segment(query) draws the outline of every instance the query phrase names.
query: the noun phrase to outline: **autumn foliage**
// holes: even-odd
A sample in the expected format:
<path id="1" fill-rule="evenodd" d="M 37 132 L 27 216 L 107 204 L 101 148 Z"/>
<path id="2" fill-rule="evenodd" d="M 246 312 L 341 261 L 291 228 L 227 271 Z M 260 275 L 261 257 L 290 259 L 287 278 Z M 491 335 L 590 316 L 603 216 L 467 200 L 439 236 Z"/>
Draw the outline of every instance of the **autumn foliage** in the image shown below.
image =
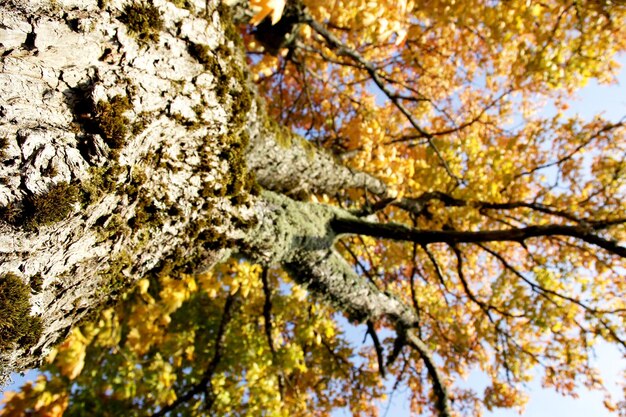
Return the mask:
<path id="1" fill-rule="evenodd" d="M 250 0 L 258 14 L 240 27 L 249 58 L 251 75 L 273 118 L 350 166 L 384 180 L 396 198 L 383 200 L 362 190 L 346 190 L 338 195 L 311 195 L 309 200 L 360 210 L 380 222 L 393 222 L 418 230 L 475 232 L 568 226 L 575 234 L 542 233 L 525 238 L 506 237 L 487 241 L 451 240 L 430 244 L 357 235 L 337 241 L 337 249 L 363 277 L 413 308 L 420 320 L 415 332 L 434 354 L 455 414 L 479 416 L 486 409 L 501 407 L 524 409 L 524 384 L 540 374 L 543 385 L 574 396 L 580 386 L 606 391 L 591 359 L 596 345 L 605 341 L 626 350 L 626 143 L 624 123 L 604 120 L 600 115 L 590 121 L 568 114 L 568 104 L 590 79 L 611 84 L 618 68 L 615 55 L 626 50 L 626 6 L 617 1 L 511 0 L 507 1 L 311 0 L 284 3 L 280 0 Z M 363 325 L 368 340 L 360 346 L 350 342 L 342 314 L 293 283 L 284 271 L 233 258 L 209 273 L 197 276 L 175 273 L 144 277 L 118 306 L 102 311 L 93 321 L 78 328 L 52 354 L 37 381 L 5 396 L 3 415 L 78 416 L 88 413 L 110 416 L 177 415 L 326 416 L 345 406 L 355 415 L 376 415 L 392 391 L 408 388 L 411 411 L 438 414 L 432 376 L 416 350 L 398 348 L 396 330 L 385 321 Z M 491 381 L 482 393 L 462 386 L 457 382 L 478 369 Z M 266 32 L 282 17 L 292 19 L 285 33 L 273 33 L 271 47 Z M 605 406 L 614 411 L 620 406 L 606 394 Z"/>

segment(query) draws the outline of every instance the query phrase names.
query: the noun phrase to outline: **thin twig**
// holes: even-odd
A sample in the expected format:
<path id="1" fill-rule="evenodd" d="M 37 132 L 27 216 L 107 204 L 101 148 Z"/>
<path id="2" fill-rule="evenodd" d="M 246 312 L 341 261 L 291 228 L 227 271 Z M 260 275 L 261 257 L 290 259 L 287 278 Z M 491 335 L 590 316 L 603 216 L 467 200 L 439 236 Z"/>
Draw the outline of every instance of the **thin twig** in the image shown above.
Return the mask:
<path id="1" fill-rule="evenodd" d="M 170 404 L 165 406 L 151 416 L 154 417 L 161 417 L 174 410 L 182 404 L 190 400 L 196 395 L 205 391 L 207 406 L 210 410 L 212 403 L 213 392 L 212 391 L 211 380 L 221 360 L 225 336 L 226 328 L 232 317 L 232 312 L 237 294 L 229 294 L 226 299 L 225 304 L 215 340 L 215 349 L 213 357 L 198 383 L 192 385 L 183 395 L 178 395 L 176 400 Z"/>
<path id="2" fill-rule="evenodd" d="M 271 317 L 272 304 L 271 300 L 272 292 L 269 283 L 269 268 L 265 266 L 263 269 L 261 276 L 264 294 L 265 298 L 264 299 L 263 312 L 265 333 L 272 356 L 273 363 L 276 364 L 277 354 L 273 341 L 272 334 L 273 330 L 272 315 Z M 284 398 L 284 389 L 283 376 L 279 373 L 277 376 L 279 391 L 281 398 Z"/>

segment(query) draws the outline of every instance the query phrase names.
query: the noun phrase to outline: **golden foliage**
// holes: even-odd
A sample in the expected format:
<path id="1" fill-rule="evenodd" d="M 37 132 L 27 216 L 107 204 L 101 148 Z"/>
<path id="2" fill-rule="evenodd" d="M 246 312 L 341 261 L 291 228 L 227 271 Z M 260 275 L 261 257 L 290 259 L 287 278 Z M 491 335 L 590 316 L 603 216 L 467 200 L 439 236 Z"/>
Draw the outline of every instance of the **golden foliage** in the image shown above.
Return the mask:
<path id="1" fill-rule="evenodd" d="M 618 66 L 615 56 L 626 49 L 626 8 L 618 2 L 548 0 L 540 2 L 523 0 L 493 1 L 304 0 L 307 12 L 341 42 L 340 48 L 308 24 L 297 26 L 297 42 L 287 43 L 277 57 L 265 52 L 251 27 L 245 29 L 244 42 L 251 55 L 250 71 L 274 119 L 336 155 L 344 164 L 383 179 L 395 195 L 420 201 L 420 211 L 410 213 L 391 203 L 375 214 L 380 222 L 395 222 L 421 230 L 487 231 L 551 224 L 584 226 L 626 218 L 626 133 L 623 124 L 596 117 L 588 121 L 567 112 L 568 103 L 591 78 L 611 84 Z M 377 352 L 369 343 L 359 348 L 350 343 L 337 312 L 311 299 L 305 290 L 293 284 L 282 270 L 271 270 L 265 283 L 262 268 L 243 259 L 232 259 L 206 274 L 145 277 L 119 307 L 104 311 L 97 322 L 74 330 L 45 370 L 52 375 L 7 396 L 2 416 L 17 415 L 25 409 L 81 410 L 86 405 L 106 416 L 127 409 L 144 416 L 174 402 L 207 376 L 207 388 L 182 405 L 190 415 L 201 415 L 207 405 L 214 415 L 330 416 L 332 411 L 345 406 L 355 415 L 375 415 L 387 389 L 379 374 Z M 524 407 L 524 385 L 540 372 L 545 386 L 571 396 L 580 385 L 605 391 L 591 360 L 597 342 L 626 344 L 626 260 L 570 237 L 545 236 L 519 241 L 419 245 L 355 236 L 340 241 L 336 247 L 364 278 L 413 307 L 421 320 L 416 330 L 436 356 L 458 414 L 480 416 L 484 407 Z M 408 389 L 413 413 L 434 412 L 432 389 L 419 355 L 405 351 L 386 370 L 390 380 Z M 313 196 L 314 201 L 360 208 L 372 201 L 362 190 L 348 190 L 336 196 Z M 276 24 L 288 2 L 253 0 L 253 25 L 268 17 Z M 491 380 L 483 393 L 460 388 L 456 382 L 477 369 Z M 617 222 L 601 231 L 603 238 L 622 244 L 626 239 L 625 223 Z M 386 354 L 393 349 L 393 330 L 384 320 L 375 324 Z M 606 408 L 616 410 L 619 406 L 607 397 Z M 71 386 L 82 388 L 70 395 Z"/>

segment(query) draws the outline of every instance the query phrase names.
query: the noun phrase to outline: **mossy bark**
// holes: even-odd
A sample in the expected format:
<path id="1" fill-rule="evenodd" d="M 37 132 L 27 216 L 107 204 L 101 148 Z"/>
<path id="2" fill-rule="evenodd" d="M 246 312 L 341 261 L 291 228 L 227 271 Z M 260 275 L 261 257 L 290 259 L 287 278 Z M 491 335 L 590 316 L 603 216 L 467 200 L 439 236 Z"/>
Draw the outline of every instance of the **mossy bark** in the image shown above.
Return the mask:
<path id="1" fill-rule="evenodd" d="M 72 0 L 49 2 L 9 0 L 0 11 L 0 36 L 3 40 L 0 62 L 0 102 L 4 103 L 0 115 L 1 158 L 0 178 L 0 274 L 14 274 L 33 286 L 29 297 L 30 315 L 41 319 L 41 337 L 0 353 L 0 368 L 6 373 L 33 366 L 78 322 L 101 305 L 114 302 L 121 292 L 148 273 L 176 269 L 205 270 L 235 249 L 263 262 L 281 262 L 293 270 L 310 267 L 332 251 L 333 238 L 318 239 L 304 222 L 288 224 L 285 209 L 278 209 L 276 194 L 258 193 L 259 186 L 288 195 L 315 192 L 334 192 L 341 188 L 364 187 L 375 193 L 385 193 L 384 184 L 364 174 L 350 171 L 331 157 L 269 121 L 251 83 L 237 30 L 228 19 L 228 11 L 219 0 L 152 1 L 147 29 L 137 26 L 133 7 L 149 6 L 118 0 L 76 2 Z M 304 283 L 337 304 L 348 301 L 337 286 L 315 283 L 315 273 Z M 379 314 L 378 310 L 356 306 L 348 311 L 357 316 Z M 328 227 L 328 217 L 316 216 L 316 231 Z M 335 260 L 327 265 L 345 272 L 346 266 Z M 317 214 L 333 212 L 311 206 Z M 137 35 L 141 28 L 148 30 L 149 36 Z M 290 248 L 278 257 L 278 248 Z"/>
<path id="2" fill-rule="evenodd" d="M 28 343 L 9 343 L 0 354 L 0 365 L 5 373 L 34 365 L 75 324 L 100 305 L 111 303 L 129 286 L 146 274 L 166 268 L 202 269 L 209 267 L 233 247 L 253 222 L 254 215 L 248 197 L 253 184 L 244 162 L 248 134 L 243 128 L 248 114 L 254 114 L 252 95 L 246 84 L 244 62 L 236 44 L 224 35 L 229 24 L 221 18 L 218 1 L 198 1 L 188 8 L 166 1 L 128 3 L 114 0 L 106 2 L 57 3 L 11 1 L 0 10 L 3 53 L 0 59 L 0 102 L 7 104 L 0 115 L 0 135 L 3 139 L 0 172 L 0 274 L 13 274 L 34 285 L 23 305 L 43 324 L 41 335 Z M 198 62 L 196 50 L 189 45 L 200 45 L 205 62 Z M 208 59 L 216 65 L 207 68 Z"/>

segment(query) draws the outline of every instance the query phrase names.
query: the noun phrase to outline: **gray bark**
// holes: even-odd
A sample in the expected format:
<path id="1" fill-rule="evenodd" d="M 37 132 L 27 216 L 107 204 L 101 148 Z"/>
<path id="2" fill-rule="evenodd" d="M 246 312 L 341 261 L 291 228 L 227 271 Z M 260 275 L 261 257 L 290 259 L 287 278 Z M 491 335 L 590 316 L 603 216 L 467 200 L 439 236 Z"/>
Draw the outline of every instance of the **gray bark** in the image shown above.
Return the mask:
<path id="1" fill-rule="evenodd" d="M 221 101 L 216 97 L 217 79 L 188 53 L 188 42 L 207 45 L 213 52 L 219 45 L 234 48 L 226 38 L 217 10 L 204 17 L 204 0 L 196 5 L 203 15 L 176 8 L 172 3 L 155 1 L 164 18 L 158 42 L 140 44 L 119 19 L 123 11 L 123 2 L 109 2 L 103 10 L 94 2 L 74 2 L 14 2 L 0 9 L 0 37 L 4 51 L 0 66 L 0 135 L 8 141 L 0 174 L 6 181 L 0 187 L 0 205 L 18 205 L 30 195 L 42 195 L 53 183 L 70 182 L 84 187 L 101 188 L 88 204 L 77 202 L 66 219 L 29 230 L 19 225 L 0 224 L 0 273 L 13 272 L 27 280 L 39 274 L 43 279 L 42 291 L 32 296 L 33 314 L 42 316 L 45 329 L 39 342 L 28 352 L 16 351 L 4 356 L 6 370 L 31 366 L 88 311 L 112 296 L 105 290 L 120 281 L 126 286 L 168 260 L 199 258 L 209 267 L 226 249 L 205 249 L 195 243 L 199 233 L 211 229 L 222 235 L 232 234 L 230 219 L 239 213 L 229 198 L 218 196 L 231 166 L 218 156 L 229 149 L 221 138 L 229 134 L 229 119 L 236 86 Z M 124 113 L 130 125 L 144 120 L 145 129 L 137 135 L 128 134 L 127 142 L 115 155 L 99 134 L 84 127 L 96 114 L 80 114 L 82 102 L 92 106 L 101 101 L 109 102 L 116 96 L 131 97 L 131 108 Z M 105 190 L 98 182 L 103 173 L 93 169 L 116 167 Z M 150 206 L 154 221 L 144 225 L 135 220 Z M 180 118 L 199 119 L 197 130 L 180 123 Z M 216 195 L 206 199 L 201 193 L 209 187 Z M 219 228 L 206 220 L 221 218 Z M 88 152 L 92 148 L 101 148 L 99 154 Z M 202 104 L 201 113 L 192 109 Z"/>
<path id="2" fill-rule="evenodd" d="M 357 274 L 353 269 L 333 248 L 335 240 L 339 237 L 330 225 L 335 218 L 349 218 L 353 216 L 344 210 L 331 206 L 294 201 L 288 197 L 270 192 L 265 192 L 256 209 L 263 221 L 247 235 L 246 242 L 254 250 L 246 254 L 257 262 L 267 264 L 278 261 L 286 268 L 294 280 L 347 314 L 354 320 L 361 321 L 368 319 L 374 320 L 387 317 L 401 326 L 409 328 L 417 321 L 414 312 L 404 304 L 389 294 L 382 292 L 371 283 Z"/>
<path id="3" fill-rule="evenodd" d="M 357 319 L 391 317 L 406 325 L 415 319 L 404 305 L 360 279 L 332 248 L 336 237 L 329 225 L 333 217 L 351 215 L 334 208 L 292 201 L 287 195 L 316 192 L 334 193 L 343 188 L 362 187 L 382 196 L 385 184 L 367 175 L 349 170 L 289 132 L 268 122 L 263 106 L 247 78 L 244 58 L 219 11 L 219 1 L 195 1 L 189 11 L 164 0 L 153 1 L 161 16 L 162 26 L 148 38 L 134 32 L 125 17 L 127 2 L 111 0 L 103 6 L 94 1 L 14 1 L 5 2 L 0 11 L 0 137 L 6 141 L 0 166 L 0 204 L 6 217 L 0 221 L 0 275 L 13 272 L 27 283 L 40 276 L 42 287 L 32 289 L 32 314 L 43 318 L 43 334 L 34 346 L 0 354 L 4 374 L 36 365 L 56 342 L 89 313 L 150 272 L 170 268 L 207 269 L 236 249 L 262 264 L 281 262 L 303 284 Z M 37 224 L 32 202 L 60 184 L 71 184 L 79 191 L 63 218 Z M 118 138 L 104 125 L 112 107 L 124 97 L 129 101 L 116 116 L 128 129 Z M 259 197 L 249 194 L 248 172 L 241 164 L 239 150 L 250 137 L 244 157 L 262 187 L 285 195 L 264 191 Z M 17 211 L 17 220 L 7 218 Z M 243 106 L 247 94 L 253 98 Z"/>

